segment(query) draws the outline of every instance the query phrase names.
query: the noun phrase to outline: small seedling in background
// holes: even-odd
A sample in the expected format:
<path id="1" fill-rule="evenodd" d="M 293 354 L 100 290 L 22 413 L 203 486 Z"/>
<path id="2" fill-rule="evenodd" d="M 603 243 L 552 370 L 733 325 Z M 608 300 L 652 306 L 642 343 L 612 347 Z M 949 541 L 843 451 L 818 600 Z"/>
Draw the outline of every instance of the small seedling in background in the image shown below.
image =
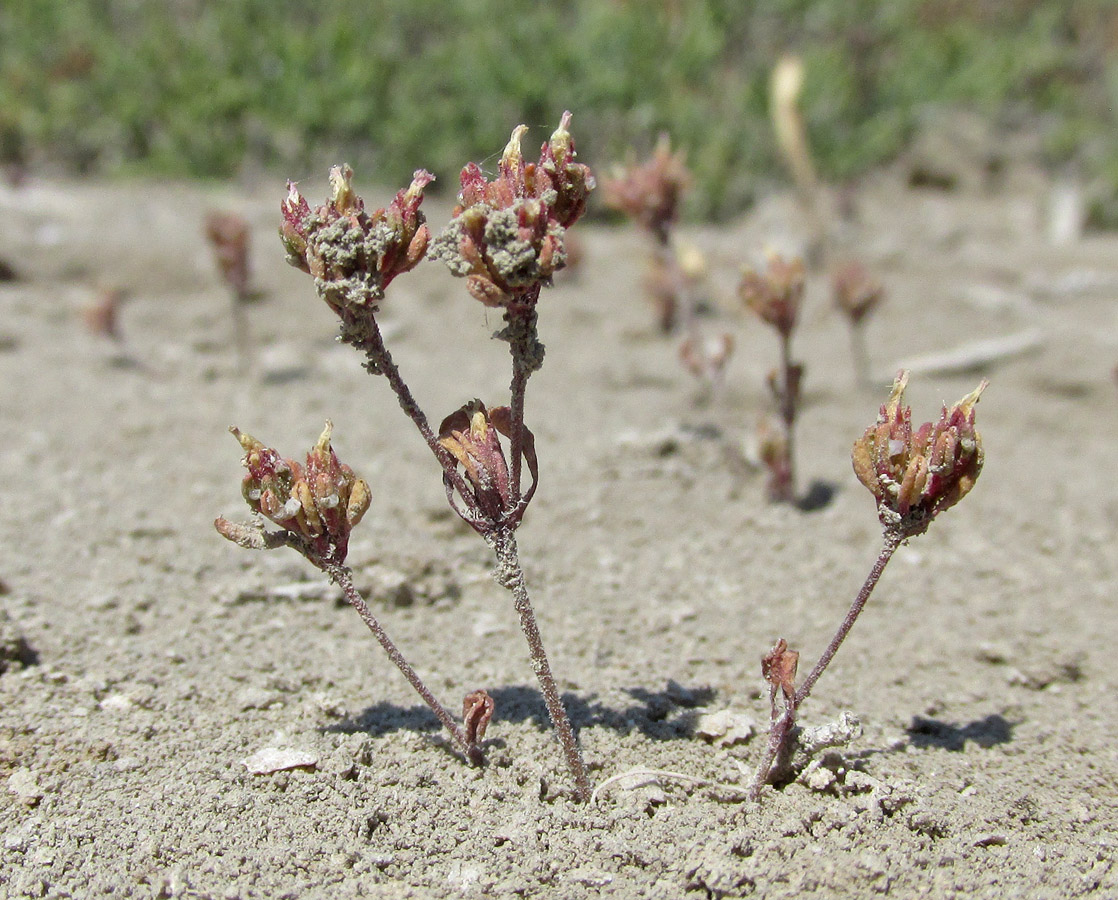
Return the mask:
<path id="1" fill-rule="evenodd" d="M 739 294 L 746 306 L 764 322 L 777 331 L 780 341 L 780 366 L 769 373 L 768 384 L 776 405 L 781 424 L 780 428 L 762 427 L 761 432 L 761 457 L 769 472 L 768 495 L 773 502 L 795 502 L 796 492 L 794 457 L 794 429 L 798 411 L 804 367 L 792 360 L 791 339 L 797 325 L 805 288 L 804 266 L 800 259 L 787 260 L 773 253 L 769 258 L 767 270 L 763 275 L 751 270 L 744 271 L 739 287 Z"/>
<path id="2" fill-rule="evenodd" d="M 649 295 L 655 307 L 658 325 L 663 333 L 668 334 L 686 324 L 691 312 L 685 308 L 688 304 L 683 275 L 673 242 L 674 228 L 678 218 L 680 201 L 691 180 L 683 154 L 672 152 L 668 135 L 662 135 L 651 157 L 646 162 L 617 167 L 609 177 L 603 179 L 603 192 L 606 204 L 628 216 L 653 239 L 653 254 L 647 284 Z"/>
<path id="3" fill-rule="evenodd" d="M 258 298 L 259 294 L 251 287 L 249 262 L 250 248 L 250 228 L 248 222 L 240 215 L 230 212 L 211 212 L 205 219 L 205 234 L 212 247 L 216 264 L 223 281 L 231 292 L 235 344 L 237 349 L 239 367 L 244 370 L 249 362 L 251 350 L 247 318 L 247 305 Z"/>
<path id="4" fill-rule="evenodd" d="M 884 288 L 879 281 L 872 277 L 862 263 L 853 260 L 841 264 L 833 273 L 832 284 L 835 306 L 844 314 L 850 324 L 852 354 L 857 381 L 861 387 L 870 385 L 870 362 L 865 337 L 866 319 L 881 303 L 885 296 Z"/>
<path id="5" fill-rule="evenodd" d="M 121 287 L 99 287 L 95 296 L 81 311 L 82 320 L 87 330 L 92 334 L 120 345 L 123 339 L 119 316 L 121 307 L 126 297 L 126 293 Z"/>
<path id="6" fill-rule="evenodd" d="M 795 685 L 799 654 L 789 650 L 783 638 L 762 661 L 762 675 L 771 686 L 772 722 L 767 749 L 751 788 L 755 799 L 767 782 L 781 780 L 793 749 L 798 711 L 858 618 L 886 566 L 900 544 L 925 532 L 935 517 L 961 500 L 973 487 L 982 468 L 984 456 L 981 438 L 975 427 L 975 407 L 987 381 L 950 408 L 944 407 L 939 419 L 912 430 L 911 409 L 901 404 L 909 373 L 898 373 L 888 402 L 882 406 L 877 420 L 854 445 L 852 457 L 855 474 L 874 496 L 883 533 L 883 545 L 875 563 L 840 626 L 818 662 L 797 689 Z"/>
<path id="7" fill-rule="evenodd" d="M 515 536 L 536 487 L 538 472 L 533 435 L 524 424 L 525 396 L 529 377 L 541 367 L 545 350 L 537 335 L 537 304 L 541 291 L 564 264 L 566 230 L 582 216 L 594 179 L 587 167 L 577 162 L 567 114 L 542 148 L 538 162 L 525 162 L 520 145 L 526 126 L 515 129 L 498 165 L 498 176 L 490 182 L 475 163 L 462 169 L 459 202 L 447 227 L 433 240 L 419 208 L 432 175 L 419 169 L 409 189 L 399 192 L 389 207 L 369 213 L 351 187 L 352 171 L 342 166 L 331 170 L 332 199 L 314 211 L 292 184 L 283 207 L 282 238 L 291 264 L 314 276 L 317 293 L 341 319 L 340 338 L 364 353 L 369 373 L 383 375 L 440 465 L 450 507 L 482 537 L 497 556 L 496 581 L 511 592 L 550 716 L 581 800 L 589 798 L 589 782 L 576 738 L 548 661 L 527 590 Z M 512 368 L 509 405 L 490 408 L 474 399 L 444 419 L 436 435 L 385 346 L 376 317 L 388 283 L 427 256 L 443 261 L 455 276 L 464 277 L 468 293 L 488 307 L 502 309 L 505 327 L 495 336 L 509 344 Z M 526 490 L 521 482 L 525 464 L 532 480 Z"/>
<path id="8" fill-rule="evenodd" d="M 245 451 L 243 462 L 248 471 L 242 483 L 242 495 L 258 519 L 250 523 L 235 523 L 221 517 L 215 520 L 216 531 L 231 541 L 247 549 L 272 549 L 284 546 L 293 548 L 336 583 L 392 660 L 446 728 L 461 751 L 476 765 L 484 761 L 478 744 L 489 717 L 474 721 L 473 728 L 467 715 L 465 731 L 427 687 L 390 638 L 353 584 L 351 569 L 345 565 L 350 534 L 369 508 L 371 497 L 368 483 L 357 477 L 349 466 L 340 463 L 331 445 L 332 425 L 328 422 L 318 441 L 307 455 L 303 466 L 234 427 L 229 429 Z M 280 531 L 267 531 L 260 516 L 279 526 Z"/>

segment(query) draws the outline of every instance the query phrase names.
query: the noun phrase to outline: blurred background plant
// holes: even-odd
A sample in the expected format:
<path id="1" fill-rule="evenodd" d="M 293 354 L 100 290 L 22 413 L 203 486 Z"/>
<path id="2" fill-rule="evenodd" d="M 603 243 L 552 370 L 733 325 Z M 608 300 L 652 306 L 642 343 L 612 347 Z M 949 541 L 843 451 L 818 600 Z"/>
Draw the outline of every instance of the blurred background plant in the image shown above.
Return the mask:
<path id="1" fill-rule="evenodd" d="M 662 132 L 685 152 L 696 181 L 688 199 L 690 216 L 725 216 L 745 208 L 767 179 L 784 179 L 769 121 L 767 83 L 779 55 L 795 51 L 807 67 L 801 108 L 822 178 L 842 182 L 900 153 L 930 108 L 966 107 L 998 126 L 1040 132 L 1044 161 L 1056 167 L 1072 163 L 1104 186 L 1095 196 L 1095 224 L 1118 222 L 1118 7 L 1110 0 L 614 0 L 380 0 L 359 9 L 341 0 L 230 0 L 224 3 L 182 0 L 7 0 L 0 7 L 0 160 L 12 171 L 50 167 L 82 173 L 123 171 L 228 178 L 259 167 L 313 173 L 343 158 L 387 183 L 405 182 L 417 163 L 446 174 L 502 142 L 507 121 L 549 124 L 566 108 L 578 109 L 587 162 L 598 165 L 649 150 Z"/>

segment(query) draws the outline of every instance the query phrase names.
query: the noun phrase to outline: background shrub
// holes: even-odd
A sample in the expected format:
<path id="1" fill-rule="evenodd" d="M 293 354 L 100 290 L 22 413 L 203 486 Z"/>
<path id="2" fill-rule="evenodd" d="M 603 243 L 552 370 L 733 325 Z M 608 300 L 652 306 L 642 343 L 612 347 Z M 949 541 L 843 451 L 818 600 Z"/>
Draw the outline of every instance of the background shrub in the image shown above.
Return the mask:
<path id="1" fill-rule="evenodd" d="M 500 145 L 514 122 L 552 127 L 565 107 L 574 110 L 583 158 L 599 165 L 651 147 L 661 130 L 687 151 L 697 177 L 691 212 L 722 216 L 744 208 L 764 178 L 782 177 L 767 120 L 767 76 L 782 51 L 800 52 L 808 66 L 804 111 L 824 176 L 844 180 L 897 154 L 929 105 L 965 105 L 995 122 L 1041 129 L 1051 163 L 1071 160 L 1117 184 L 1118 10 L 1111 0 L 529 0 L 227 0 L 6 0 L 0 8 L 0 156 L 80 172 L 126 171 L 229 178 L 251 165 L 310 175 L 340 157 L 389 184 L 404 183 L 419 164 L 438 173 L 445 191 L 461 163 Z"/>

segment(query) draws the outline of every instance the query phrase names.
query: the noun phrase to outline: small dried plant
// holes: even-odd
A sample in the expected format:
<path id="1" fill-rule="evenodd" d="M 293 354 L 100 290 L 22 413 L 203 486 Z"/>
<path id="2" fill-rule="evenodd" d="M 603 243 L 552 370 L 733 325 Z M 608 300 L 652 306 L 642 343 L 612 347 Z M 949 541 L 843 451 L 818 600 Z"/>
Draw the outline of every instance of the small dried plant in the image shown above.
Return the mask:
<path id="1" fill-rule="evenodd" d="M 818 662 L 799 686 L 795 684 L 800 654 L 790 650 L 782 638 L 762 661 L 762 675 L 771 687 L 772 722 L 766 751 L 750 790 L 755 799 L 766 783 L 780 780 L 787 771 L 794 746 L 797 712 L 834 656 L 863 609 L 890 559 L 902 543 L 925 532 L 935 517 L 957 503 L 973 488 L 983 466 L 984 456 L 981 438 L 975 427 L 975 406 L 987 384 L 985 380 L 972 392 L 950 408 L 944 407 L 938 420 L 913 429 L 910 408 L 902 404 L 909 373 L 898 373 L 888 402 L 882 406 L 877 420 L 854 445 L 852 457 L 855 474 L 874 496 L 883 533 L 883 546 L 870 572 L 839 627 Z"/>
<path id="2" fill-rule="evenodd" d="M 857 382 L 862 388 L 870 384 L 870 362 L 865 339 L 866 320 L 884 300 L 885 290 L 881 283 L 871 275 L 863 264 L 856 260 L 850 260 L 839 265 L 832 275 L 832 287 L 835 306 L 846 318 L 850 325 L 852 355 Z"/>
<path id="3" fill-rule="evenodd" d="M 459 202 L 447 227 L 433 240 L 420 209 L 424 189 L 434 178 L 423 169 L 416 172 L 410 187 L 398 193 L 389 207 L 369 213 L 353 190 L 348 166 L 331 170 L 331 200 L 313 211 L 293 184 L 283 205 L 282 238 L 291 264 L 314 276 L 317 293 L 341 319 L 340 338 L 364 354 L 369 373 L 384 376 L 440 466 L 447 497 L 452 509 L 483 538 L 496 555 L 496 581 L 510 591 L 552 722 L 575 782 L 575 795 L 582 801 L 589 797 L 590 787 L 579 746 L 550 667 L 526 585 L 515 535 L 536 489 L 538 467 L 533 435 L 524 423 L 526 389 L 530 376 L 541 367 L 545 350 L 537 335 L 537 305 L 541 292 L 565 262 L 565 233 L 581 216 L 595 181 L 588 167 L 577 162 L 568 112 L 534 163 L 525 160 L 520 146 L 527 127 L 517 126 L 499 162 L 497 176 L 490 181 L 475 163 L 462 169 Z M 509 404 L 491 408 L 473 399 L 443 419 L 436 434 L 385 346 L 376 315 L 389 283 L 427 257 L 443 261 L 454 275 L 464 278 L 467 292 L 486 306 L 502 310 L 505 327 L 495 335 L 509 345 L 512 367 Z M 480 737 L 492 713 L 492 704 L 470 694 L 466 704 L 467 729 L 461 740 Z M 532 482 L 524 487 L 525 466 Z"/>
<path id="4" fill-rule="evenodd" d="M 230 290 L 232 301 L 234 339 L 237 350 L 239 366 L 243 369 L 247 366 L 250 354 L 250 343 L 246 306 L 258 296 L 251 286 L 249 258 L 250 250 L 250 228 L 248 222 L 235 212 L 215 211 L 207 214 L 204 231 L 213 251 L 215 262 L 223 281 Z"/>
<path id="5" fill-rule="evenodd" d="M 780 342 L 780 365 L 768 375 L 768 383 L 780 421 L 779 427 L 763 426 L 761 430 L 761 458 L 769 473 L 767 492 L 771 501 L 793 503 L 796 499 L 796 485 L 794 455 L 794 431 L 799 407 L 804 366 L 792 359 L 791 341 L 798 322 L 805 289 L 805 275 L 803 263 L 800 259 L 787 260 L 776 254 L 771 254 L 764 275 L 749 269 L 743 273 L 739 286 L 739 295 L 749 309 L 777 332 Z"/>
<path id="6" fill-rule="evenodd" d="M 393 661 L 451 735 L 457 746 L 477 765 L 483 761 L 478 742 L 485 729 L 463 729 L 435 697 L 397 647 L 354 586 L 351 569 L 345 564 L 351 530 L 360 522 L 371 504 L 369 484 L 356 476 L 350 467 L 340 463 L 331 444 L 332 424 L 328 421 L 318 441 L 307 455 L 303 466 L 236 428 L 229 429 L 245 451 L 243 462 L 248 471 L 242 483 L 242 495 L 257 518 L 249 523 L 236 523 L 219 516 L 214 523 L 218 533 L 246 549 L 271 549 L 286 546 L 297 551 L 334 581 Z M 280 527 L 278 531 L 266 531 L 263 522 L 265 518 Z"/>
<path id="7" fill-rule="evenodd" d="M 630 218 L 652 238 L 653 254 L 646 282 L 647 293 L 654 306 L 659 327 L 666 335 L 685 325 L 690 317 L 686 276 L 673 243 L 674 229 L 678 219 L 680 202 L 692 180 L 682 152 L 672 152 L 668 136 L 662 134 L 651 157 L 647 161 L 616 167 L 609 177 L 603 179 L 603 192 L 606 204 Z"/>

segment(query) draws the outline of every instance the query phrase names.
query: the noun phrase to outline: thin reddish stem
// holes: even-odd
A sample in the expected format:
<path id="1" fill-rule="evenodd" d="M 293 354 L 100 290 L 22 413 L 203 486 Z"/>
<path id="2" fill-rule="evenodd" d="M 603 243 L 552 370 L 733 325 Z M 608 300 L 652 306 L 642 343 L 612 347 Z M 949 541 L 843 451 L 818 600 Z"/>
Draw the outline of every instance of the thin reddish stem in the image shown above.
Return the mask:
<path id="1" fill-rule="evenodd" d="M 319 565 L 342 590 L 347 600 L 354 608 L 381 645 L 389 657 L 451 735 L 458 747 L 476 765 L 484 764 L 484 757 L 478 745 L 469 741 L 462 729 L 447 709 L 436 699 L 415 670 L 407 661 L 371 611 L 358 590 L 353 586 L 351 570 L 342 564 L 322 561 Z"/>
<path id="2" fill-rule="evenodd" d="M 883 546 L 870 572 L 847 613 L 837 632 L 815 666 L 797 690 L 793 704 L 797 709 L 810 694 L 811 690 L 831 661 L 857 619 L 877 584 L 887 564 L 902 541 L 902 537 L 898 532 L 886 531 Z"/>
<path id="3" fill-rule="evenodd" d="M 781 332 L 781 384 L 780 409 L 785 431 L 785 457 L 786 469 L 783 477 L 787 480 L 782 488 L 787 495 L 783 499 L 789 502 L 795 500 L 795 423 L 798 385 L 795 385 L 794 365 L 791 354 L 791 334 Z"/>
<path id="4" fill-rule="evenodd" d="M 494 548 L 498 558 L 497 580 L 512 593 L 516 610 L 529 647 L 532 667 L 537 676 L 553 726 L 570 770 L 574 778 L 576 798 L 581 802 L 588 802 L 591 791 L 588 777 L 578 742 L 551 670 L 526 586 L 513 530 L 504 530 L 492 536 Z"/>
<path id="5" fill-rule="evenodd" d="M 771 725 L 767 747 L 750 789 L 750 797 L 756 800 L 773 773 L 774 764 L 787 757 L 791 749 L 791 740 L 799 708 L 808 697 L 817 681 L 830 663 L 861 613 L 888 563 L 903 540 L 903 535 L 897 531 L 886 531 L 882 548 L 871 570 L 839 627 L 819 660 L 791 699 L 786 704 L 783 714 L 776 718 Z"/>

